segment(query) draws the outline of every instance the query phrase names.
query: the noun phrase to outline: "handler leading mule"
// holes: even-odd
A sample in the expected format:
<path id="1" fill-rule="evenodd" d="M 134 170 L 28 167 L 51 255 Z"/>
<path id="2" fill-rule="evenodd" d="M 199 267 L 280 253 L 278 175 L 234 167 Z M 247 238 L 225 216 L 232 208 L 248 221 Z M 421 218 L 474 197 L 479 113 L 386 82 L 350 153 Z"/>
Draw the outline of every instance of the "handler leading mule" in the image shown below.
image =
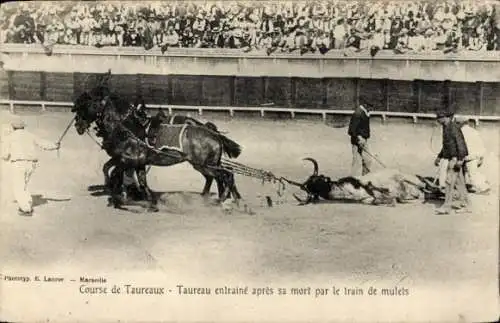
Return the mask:
<path id="1" fill-rule="evenodd" d="M 120 195 L 123 179 L 123 174 L 126 169 L 133 168 L 138 169 L 138 178 L 141 188 L 145 190 L 150 206 L 150 210 L 157 211 L 157 201 L 147 184 L 145 166 L 149 165 L 160 166 L 169 166 L 187 161 L 206 178 L 206 182 L 202 194 L 207 195 L 214 177 L 219 185 L 219 197 L 222 203 L 232 194 L 235 199 L 241 198 L 234 183 L 234 175 L 221 167 L 221 159 L 224 152 L 231 158 L 237 158 L 241 152 L 241 148 L 238 144 L 222 135 L 204 127 L 186 124 L 183 131 L 179 133 L 180 151 L 173 149 L 161 149 L 162 142 L 168 142 L 172 138 L 165 138 L 164 132 L 159 132 L 155 139 L 155 146 L 150 146 L 145 142 L 146 136 L 145 127 L 138 119 L 127 101 L 111 93 L 104 98 L 92 96 L 88 92 L 84 92 L 75 101 L 72 111 L 76 113 L 75 128 L 80 135 L 84 134 L 94 121 L 103 139 L 103 147 L 112 158 L 116 158 L 119 162 L 113 171 L 111 199 L 115 207 L 120 207 L 123 203 Z"/>

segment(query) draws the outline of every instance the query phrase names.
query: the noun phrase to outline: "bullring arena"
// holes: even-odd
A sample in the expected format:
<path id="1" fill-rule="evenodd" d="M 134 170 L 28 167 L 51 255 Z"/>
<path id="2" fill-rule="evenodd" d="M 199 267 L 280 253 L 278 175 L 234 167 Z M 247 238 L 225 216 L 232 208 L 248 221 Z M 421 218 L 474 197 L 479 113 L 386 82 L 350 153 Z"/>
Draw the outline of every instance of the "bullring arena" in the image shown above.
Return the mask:
<path id="1" fill-rule="evenodd" d="M 108 70 L 110 91 L 132 103 L 144 99 L 149 115 L 157 114 L 158 108 L 211 122 L 244 149 L 235 162 L 303 183 L 312 172 L 312 165 L 303 158 L 314 158 L 319 164 L 319 173 L 337 179 L 350 175 L 352 153 L 347 128 L 353 108 L 366 101 L 372 106 L 370 146 L 373 172 L 387 168 L 414 175 L 436 177 L 435 159 L 441 147 L 442 130 L 435 117 L 438 112 L 450 112 L 467 117 L 480 134 L 487 150 L 481 170 L 492 187 L 487 195 L 469 194 L 472 213 L 435 214 L 442 201 L 413 201 L 390 206 L 324 201 L 300 206 L 293 196 L 300 188 L 287 184 L 280 191 L 277 184 L 236 173 L 235 181 L 243 200 L 223 207 L 217 203 L 215 182 L 208 200 L 200 195 L 205 179 L 187 163 L 166 167 L 151 167 L 147 174 L 149 186 L 159 195 L 159 212 L 148 212 L 146 203 L 119 209 L 108 206 L 108 196 L 103 190 L 102 165 L 109 159 L 94 136 L 79 135 L 72 124 L 57 151 L 43 151 L 29 186 L 34 201 L 34 216 L 19 216 L 5 162 L 1 160 L 0 255 L 0 321 L 308 321 L 496 321 L 498 317 L 500 122 L 500 30 L 498 1 L 437 4 L 418 0 L 407 8 L 404 1 L 318 1 L 318 9 L 306 3 L 287 2 L 288 10 L 277 1 L 251 2 L 235 7 L 229 2 L 167 1 L 157 3 L 91 2 L 34 2 L 2 8 L 3 29 L 0 63 L 0 123 L 7 127 L 12 112 L 23 118 L 30 132 L 56 143 L 74 116 L 68 109 L 78 96 L 96 86 Z M 162 289 L 164 296 L 114 292 L 110 288 L 124 285 Z M 79 34 L 74 24 L 92 24 L 93 19 L 103 26 Z M 69 16 L 68 22 L 44 24 L 47 15 Z M 118 12 L 126 19 L 112 27 L 104 20 Z M 246 290 L 248 295 L 217 294 L 217 290 Z M 280 16 L 287 17 L 286 33 L 279 32 Z M 401 18 L 415 22 L 402 29 Z M 431 24 L 417 27 L 414 17 Z M 197 35 L 190 35 L 195 20 L 198 27 Z M 31 28 L 29 14 L 35 17 L 36 28 Z"/>

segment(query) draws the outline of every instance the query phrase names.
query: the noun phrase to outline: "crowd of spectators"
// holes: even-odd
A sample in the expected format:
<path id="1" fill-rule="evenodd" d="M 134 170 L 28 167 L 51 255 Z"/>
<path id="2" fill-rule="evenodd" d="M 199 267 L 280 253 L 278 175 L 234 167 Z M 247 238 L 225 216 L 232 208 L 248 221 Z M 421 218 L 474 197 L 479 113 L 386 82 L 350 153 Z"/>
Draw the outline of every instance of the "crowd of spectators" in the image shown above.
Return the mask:
<path id="1" fill-rule="evenodd" d="M 96 46 L 141 46 L 147 49 L 160 48 L 164 52 L 171 47 L 220 48 L 238 48 L 246 52 L 258 50 L 266 51 L 268 55 L 274 52 L 316 52 L 324 54 L 333 49 L 358 51 L 369 50 L 372 54 L 381 49 L 388 49 L 398 53 L 404 53 L 409 51 L 424 52 L 439 50 L 446 52 L 500 50 L 500 7 L 497 2 L 432 0 L 422 1 L 340 1 L 325 0 L 313 2 L 277 1 L 231 2 L 227 1 L 137 2 L 130 3 L 113 1 L 63 2 L 18 2 L 1 11 L 0 18 L 2 43 L 40 43 L 46 46 L 56 44 Z"/>

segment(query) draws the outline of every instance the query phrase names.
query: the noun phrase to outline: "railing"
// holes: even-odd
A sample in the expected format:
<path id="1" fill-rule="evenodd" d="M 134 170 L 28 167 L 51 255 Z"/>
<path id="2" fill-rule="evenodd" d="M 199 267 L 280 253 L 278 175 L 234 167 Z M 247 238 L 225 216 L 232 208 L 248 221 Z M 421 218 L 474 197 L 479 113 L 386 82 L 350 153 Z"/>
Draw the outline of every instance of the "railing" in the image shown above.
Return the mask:
<path id="1" fill-rule="evenodd" d="M 375 57 L 371 57 L 368 50 L 357 53 L 351 52 L 346 56 L 346 50 L 331 50 L 324 55 L 316 53 L 306 53 L 301 56 L 298 52 L 288 53 L 281 53 L 278 51 L 269 56 L 265 54 L 265 50 L 253 50 L 248 52 L 244 52 L 240 49 L 216 48 L 169 48 L 164 54 L 157 48 L 146 50 L 141 47 L 122 47 L 114 46 L 97 48 L 92 46 L 72 45 L 55 45 L 53 49 L 53 54 L 68 55 L 131 56 L 154 56 L 177 57 L 220 57 L 225 58 L 229 57 L 236 58 L 303 58 L 320 60 L 323 59 L 339 59 L 354 60 L 359 59 L 392 60 L 402 60 L 437 61 L 441 60 L 466 61 L 487 61 L 500 62 L 500 51 L 483 51 L 479 52 L 471 51 L 463 51 L 456 53 L 450 53 L 446 54 L 441 51 L 432 51 L 423 53 L 415 52 L 410 52 L 402 54 L 396 54 L 390 50 L 380 50 Z M 19 44 L 7 43 L 2 45 L 1 52 L 7 53 L 40 54 L 45 54 L 44 50 L 40 44 Z"/>
<path id="2" fill-rule="evenodd" d="M 324 55 L 316 53 L 274 53 L 269 56 L 262 51 L 253 51 L 245 53 L 238 49 L 218 49 L 170 48 L 163 54 L 157 48 L 147 51 L 142 48 L 120 47 L 111 47 L 97 48 L 82 46 L 55 45 L 52 56 L 46 55 L 41 45 L 3 44 L 1 52 L 6 54 L 5 69 L 15 71 L 34 71 L 60 73 L 82 72 L 91 73 L 102 73 L 111 68 L 115 74 L 186 75 L 207 75 L 253 77 L 266 76 L 270 77 L 351 78 L 406 80 L 410 81 L 415 79 L 441 81 L 449 80 L 459 82 L 500 82 L 500 51 L 478 52 L 464 52 L 445 54 L 441 52 L 395 54 L 391 51 L 381 51 L 373 58 L 367 50 L 360 53 L 341 50 L 333 50 Z"/>
<path id="3" fill-rule="evenodd" d="M 261 117 L 265 117 L 266 112 L 274 112 L 289 113 L 292 119 L 298 114 L 321 115 L 324 122 L 327 120 L 327 115 L 343 115 L 348 116 L 352 114 L 353 110 L 336 110 L 314 109 L 299 109 L 271 107 L 239 107 L 217 106 L 185 106 L 177 105 L 147 104 L 148 109 L 163 109 L 168 110 L 169 114 L 172 114 L 174 110 L 189 111 L 196 111 L 201 116 L 204 111 L 221 111 L 228 112 L 232 118 L 237 111 L 244 112 L 259 112 Z M 8 105 L 11 113 L 15 113 L 15 105 L 41 106 L 42 111 L 47 111 L 47 107 L 72 107 L 74 103 L 70 102 L 32 101 L 11 100 L 0 100 L 0 105 Z M 413 123 L 417 123 L 419 118 L 426 119 L 435 119 L 437 114 L 431 113 L 414 113 L 402 112 L 380 111 L 371 111 L 371 115 L 381 117 L 384 122 L 391 117 L 411 118 Z M 492 121 L 496 122 L 500 121 L 500 116 L 492 116 L 462 115 L 458 114 L 457 116 L 462 116 L 474 121 L 475 125 L 479 125 L 480 121 Z"/>

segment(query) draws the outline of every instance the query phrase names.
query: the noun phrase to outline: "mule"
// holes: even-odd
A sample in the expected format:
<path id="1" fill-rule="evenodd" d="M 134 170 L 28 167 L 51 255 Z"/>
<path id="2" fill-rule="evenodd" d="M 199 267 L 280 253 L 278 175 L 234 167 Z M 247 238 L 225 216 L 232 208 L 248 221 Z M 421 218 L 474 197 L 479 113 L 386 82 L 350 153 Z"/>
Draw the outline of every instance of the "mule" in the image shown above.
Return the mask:
<path id="1" fill-rule="evenodd" d="M 217 133 L 221 133 L 218 130 L 216 125 L 211 122 L 204 123 L 197 119 L 184 115 L 166 115 L 161 108 L 154 117 L 148 117 L 144 110 L 137 109 L 135 113 L 137 117 L 143 125 L 147 125 L 146 131 L 153 130 L 149 132 L 151 133 L 157 130 L 160 124 L 169 124 L 173 125 L 184 124 L 189 124 L 207 128 Z M 111 157 L 107 162 L 105 162 L 102 168 L 102 171 L 104 175 L 104 179 L 105 187 L 109 189 L 110 181 L 110 170 L 119 162 L 119 158 L 115 157 Z M 98 137 L 103 137 L 99 134 L 97 134 Z"/>

